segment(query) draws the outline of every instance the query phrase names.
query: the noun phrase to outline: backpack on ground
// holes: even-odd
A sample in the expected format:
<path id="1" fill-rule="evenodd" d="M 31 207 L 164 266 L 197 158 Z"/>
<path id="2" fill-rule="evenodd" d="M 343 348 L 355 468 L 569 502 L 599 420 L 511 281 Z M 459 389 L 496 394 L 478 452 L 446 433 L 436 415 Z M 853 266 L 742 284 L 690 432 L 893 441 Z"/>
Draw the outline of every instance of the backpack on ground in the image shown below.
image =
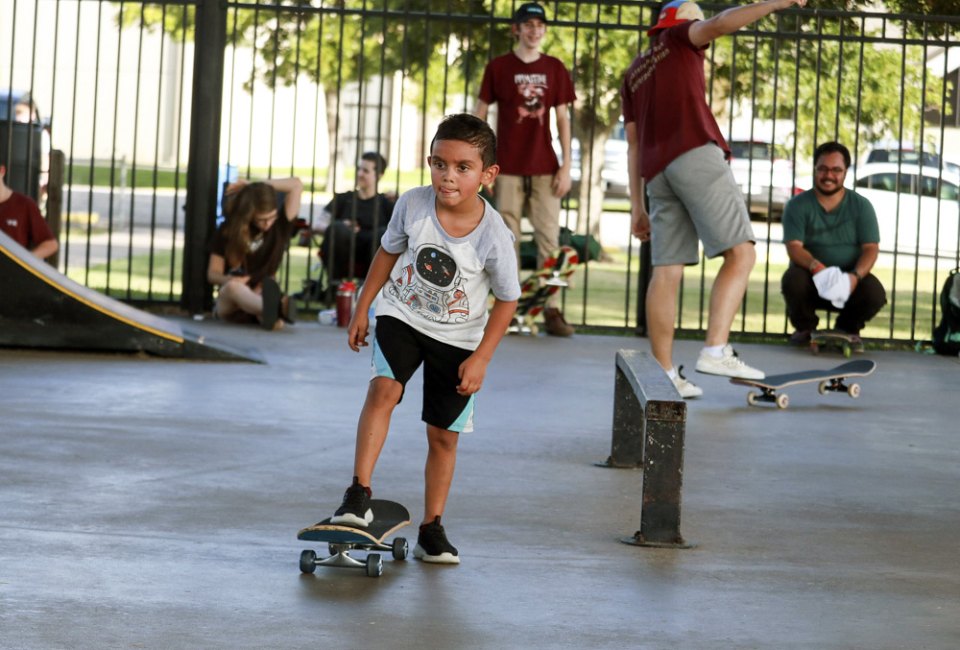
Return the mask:
<path id="1" fill-rule="evenodd" d="M 941 318 L 940 322 L 934 330 L 933 335 L 933 348 L 939 354 L 953 356 L 960 354 L 960 268 L 951 271 L 943 286 L 940 296 Z"/>

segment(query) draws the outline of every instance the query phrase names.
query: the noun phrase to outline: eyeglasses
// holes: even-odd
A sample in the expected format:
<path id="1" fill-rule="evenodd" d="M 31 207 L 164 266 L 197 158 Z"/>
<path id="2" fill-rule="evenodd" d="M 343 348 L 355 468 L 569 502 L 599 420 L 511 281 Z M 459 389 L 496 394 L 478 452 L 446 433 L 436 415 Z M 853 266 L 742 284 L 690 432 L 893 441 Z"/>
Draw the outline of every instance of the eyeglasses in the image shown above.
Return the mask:
<path id="1" fill-rule="evenodd" d="M 822 165 L 816 167 L 816 172 L 820 174 L 832 173 L 838 175 L 843 173 L 846 171 L 845 168 L 839 167 L 829 167 Z"/>

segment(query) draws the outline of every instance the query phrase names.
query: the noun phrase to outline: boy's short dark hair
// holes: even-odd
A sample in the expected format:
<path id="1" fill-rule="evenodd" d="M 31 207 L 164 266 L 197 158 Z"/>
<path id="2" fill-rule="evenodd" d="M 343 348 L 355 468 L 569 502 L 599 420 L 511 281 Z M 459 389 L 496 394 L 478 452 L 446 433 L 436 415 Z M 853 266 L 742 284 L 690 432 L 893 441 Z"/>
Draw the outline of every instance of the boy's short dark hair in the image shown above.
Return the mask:
<path id="1" fill-rule="evenodd" d="M 474 115 L 466 113 L 460 113 L 447 116 L 440 122 L 435 135 L 431 142 L 431 152 L 436 141 L 455 140 L 465 142 L 476 147 L 480 156 L 484 169 L 488 168 L 496 163 L 496 136 L 487 122 Z"/>
<path id="2" fill-rule="evenodd" d="M 819 145 L 815 150 L 813 161 L 816 166 L 816 162 L 822 155 L 832 153 L 840 153 L 844 160 L 845 168 L 849 169 L 851 165 L 852 161 L 851 155 L 847 147 L 840 143 L 835 141 L 830 141 Z"/>
<path id="3" fill-rule="evenodd" d="M 379 152 L 369 151 L 361 154 L 361 160 L 373 162 L 375 167 L 376 174 L 378 177 L 383 175 L 387 166 L 387 161 Z"/>

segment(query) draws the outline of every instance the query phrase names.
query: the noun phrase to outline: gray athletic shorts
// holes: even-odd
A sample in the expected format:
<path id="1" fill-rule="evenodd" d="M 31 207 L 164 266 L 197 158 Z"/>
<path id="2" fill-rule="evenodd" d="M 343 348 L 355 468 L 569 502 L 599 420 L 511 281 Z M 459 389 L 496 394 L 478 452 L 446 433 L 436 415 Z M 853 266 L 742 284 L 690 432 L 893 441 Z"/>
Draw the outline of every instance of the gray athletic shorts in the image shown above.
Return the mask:
<path id="1" fill-rule="evenodd" d="M 745 241 L 755 242 L 755 238 L 743 196 L 725 159 L 722 149 L 711 142 L 684 153 L 674 160 L 659 174 L 646 184 L 651 226 L 652 265 L 695 264 L 699 262 L 698 241 L 702 241 L 706 257 L 712 258 Z"/>

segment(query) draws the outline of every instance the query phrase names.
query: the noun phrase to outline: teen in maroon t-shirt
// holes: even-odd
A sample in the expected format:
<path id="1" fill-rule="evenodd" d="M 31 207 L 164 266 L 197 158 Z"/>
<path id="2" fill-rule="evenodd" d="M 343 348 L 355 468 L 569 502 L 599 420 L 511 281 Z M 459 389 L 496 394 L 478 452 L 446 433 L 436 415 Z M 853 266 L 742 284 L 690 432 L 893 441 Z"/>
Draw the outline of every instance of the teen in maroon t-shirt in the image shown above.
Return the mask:
<path id="1" fill-rule="evenodd" d="M 803 6 L 807 0 L 774 0 L 728 9 L 706 20 L 696 3 L 685 0 L 673 0 L 662 5 L 655 25 L 650 30 L 650 47 L 637 56 L 625 75 L 621 93 L 628 148 L 633 234 L 643 241 L 649 240 L 653 273 L 646 297 L 649 335 L 653 354 L 684 398 L 701 396 L 703 391 L 680 374 L 672 360 L 677 295 L 685 265 L 698 263 L 700 242 L 706 257 L 722 256 L 724 260 L 713 284 L 705 343 L 696 363 L 696 371 L 715 375 L 761 379 L 764 373 L 743 363 L 728 343 L 731 326 L 742 300 L 756 256 L 752 229 L 741 192 L 725 160 L 730 153 L 706 101 L 703 51 L 717 37 L 731 33 L 774 12 L 794 5 Z M 644 199 L 649 198 L 649 213 Z"/>
<path id="2" fill-rule="evenodd" d="M 561 61 L 539 51 L 546 29 L 546 16 L 543 7 L 535 2 L 521 4 L 514 14 L 512 29 L 517 44 L 512 51 L 489 62 L 484 73 L 475 114 L 486 120 L 490 104 L 498 105 L 497 128 L 499 174 L 494 191 L 498 210 L 513 233 L 519 248 L 521 218 L 525 213 L 533 226 L 539 266 L 559 247 L 559 225 L 560 199 L 570 190 L 571 134 L 569 106 L 576 98 L 571 76 Z M 545 329 L 550 335 L 569 336 L 575 331 L 564 319 L 553 295 L 544 311 Z M 552 145 L 550 114 L 551 107 L 555 112 L 562 161 L 558 161 Z"/>

